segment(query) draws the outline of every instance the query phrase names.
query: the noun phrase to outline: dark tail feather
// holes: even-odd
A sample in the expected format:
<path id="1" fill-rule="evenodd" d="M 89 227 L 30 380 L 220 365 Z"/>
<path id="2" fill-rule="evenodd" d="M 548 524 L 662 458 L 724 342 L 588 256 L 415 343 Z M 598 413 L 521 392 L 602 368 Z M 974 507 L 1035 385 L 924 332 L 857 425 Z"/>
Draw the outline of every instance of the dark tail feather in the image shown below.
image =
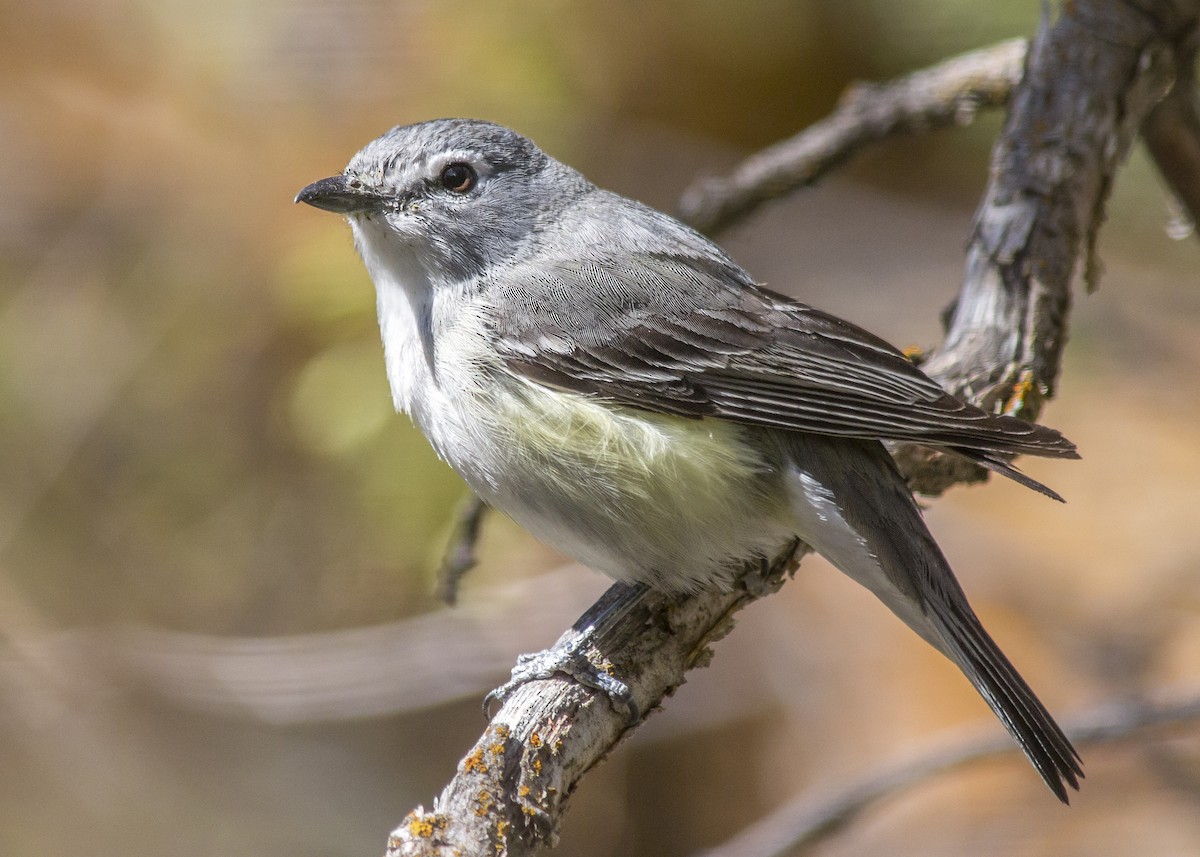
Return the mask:
<path id="1" fill-rule="evenodd" d="M 944 556 L 923 522 L 918 509 L 894 463 L 881 444 L 800 436 L 793 438 L 795 461 L 808 463 L 809 475 L 828 488 L 847 524 L 863 539 L 868 550 L 860 555 L 834 540 L 823 544 L 819 532 L 802 535 L 819 551 L 850 576 L 871 590 L 910 627 L 951 659 L 966 675 L 1023 750 L 1053 793 L 1066 803 L 1068 786 L 1077 790 L 1083 774 L 1078 755 L 1055 721 L 980 624 Z M 1011 466 L 997 457 L 990 464 Z"/>
<path id="2" fill-rule="evenodd" d="M 1025 753 L 1046 784 L 1064 804 L 1069 803 L 1066 785 L 1077 791 L 1083 775 L 1080 757 L 1055 721 L 983 627 L 968 605 L 948 601 L 938 609 L 932 605 L 930 618 L 943 634 L 947 654 L 953 658 Z"/>

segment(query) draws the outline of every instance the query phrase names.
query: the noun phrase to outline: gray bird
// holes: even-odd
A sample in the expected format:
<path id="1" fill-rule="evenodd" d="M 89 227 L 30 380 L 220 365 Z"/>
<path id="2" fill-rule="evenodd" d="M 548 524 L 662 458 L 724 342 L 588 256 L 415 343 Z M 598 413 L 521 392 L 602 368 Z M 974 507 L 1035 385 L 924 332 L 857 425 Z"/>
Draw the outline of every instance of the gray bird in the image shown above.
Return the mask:
<path id="1" fill-rule="evenodd" d="M 748 557 L 773 557 L 798 537 L 876 595 L 894 614 L 962 669 L 1061 801 L 1082 776 L 1079 758 L 1067 738 L 976 617 L 882 441 L 909 441 L 956 453 L 1056 498 L 1007 462 L 1015 454 L 1078 458 L 1074 445 L 1052 429 L 989 413 L 951 396 L 889 344 L 849 323 L 762 287 L 710 240 L 663 213 L 598 187 L 508 128 L 476 120 L 447 119 L 394 128 L 362 149 L 342 173 L 304 187 L 296 200 L 346 216 L 375 286 L 388 377 L 397 409 L 408 414 L 438 452 L 487 503 L 505 512 L 544 542 L 614 578 L 676 591 L 727 586 Z"/>

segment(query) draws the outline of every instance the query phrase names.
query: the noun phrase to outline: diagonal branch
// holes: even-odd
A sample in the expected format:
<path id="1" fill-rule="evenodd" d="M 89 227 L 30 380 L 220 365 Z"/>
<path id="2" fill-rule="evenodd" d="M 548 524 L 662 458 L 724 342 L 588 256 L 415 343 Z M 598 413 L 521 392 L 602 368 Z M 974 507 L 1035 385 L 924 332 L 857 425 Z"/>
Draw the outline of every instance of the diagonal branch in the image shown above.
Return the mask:
<path id="1" fill-rule="evenodd" d="M 581 777 L 606 755 L 633 725 L 602 695 L 563 677 L 526 683 L 509 697 L 475 746 L 460 763 L 456 775 L 429 811 L 414 809 L 389 839 L 387 855 L 530 854 L 543 845 L 554 845 L 567 798 Z M 804 549 L 797 545 L 767 568 L 749 567 L 732 591 L 689 596 L 638 590 L 617 583 L 562 638 L 567 639 L 592 626 L 596 650 L 610 661 L 614 670 L 629 686 L 637 709 L 650 713 L 683 681 L 686 672 L 711 660 L 710 645 L 732 630 L 734 614 L 753 601 L 778 589 Z"/>
<path id="2" fill-rule="evenodd" d="M 964 282 L 944 345 L 925 366 L 946 385 L 986 405 L 1034 417 L 1058 376 L 1072 280 L 1080 274 L 1090 286 L 1098 279 L 1092 251 L 1113 177 L 1140 126 L 1168 85 L 1172 46 L 1166 29 L 1184 17 L 1200 20 L 1200 0 L 1143 0 L 1147 15 L 1119 1 L 1067 4 L 1055 23 L 1045 19 L 1028 57 L 1028 71 L 1013 95 L 1013 109 L 994 152 L 989 189 L 977 219 Z M 415 809 L 389 838 L 387 855 L 528 854 L 555 841 L 568 794 L 630 727 L 605 699 L 563 679 L 528 683 L 509 698 L 430 810 Z M 599 652 L 630 685 L 639 709 L 650 712 L 683 680 L 684 671 L 708 661 L 710 643 L 730 630 L 736 610 L 777 588 L 796 558 L 780 557 L 767 574 L 748 568 L 735 592 L 672 597 L 650 591 L 633 597 L 618 584 L 563 637 L 570 638 L 602 616 L 595 635 Z M 722 185 L 710 182 L 688 195 L 683 208 L 692 223 L 710 231 L 730 223 L 763 201 L 811 180 L 865 142 L 912 126 L 913 117 L 925 115 L 923 127 L 945 124 L 982 103 L 1002 101 L 1022 52 L 1017 42 L 975 56 L 1007 57 L 990 80 L 995 101 L 981 100 L 976 72 L 951 80 L 946 69 L 976 69 L 975 61 L 943 64 L 927 74 L 942 81 L 943 109 L 924 113 L 898 103 L 891 112 L 894 121 L 875 122 L 876 111 L 860 108 L 900 98 L 924 72 L 889 86 L 860 90 L 843 113 L 813 134 L 833 133 L 834 146 L 792 142 L 799 151 L 812 144 L 811 168 L 800 168 L 803 158 L 786 159 L 786 144 L 754 157 Z M 976 473 L 903 448 L 899 456 L 916 488 L 933 493 Z"/>
<path id="3" fill-rule="evenodd" d="M 1015 39 L 956 57 L 883 85 L 857 84 L 847 91 L 832 114 L 792 137 L 750 156 L 726 177 L 701 179 L 685 192 L 678 206 L 679 217 L 702 232 L 717 233 L 738 222 L 765 203 L 812 184 L 867 145 L 903 134 L 920 134 L 944 126 L 969 124 L 981 108 L 1003 106 L 1021 77 L 1027 41 Z"/>

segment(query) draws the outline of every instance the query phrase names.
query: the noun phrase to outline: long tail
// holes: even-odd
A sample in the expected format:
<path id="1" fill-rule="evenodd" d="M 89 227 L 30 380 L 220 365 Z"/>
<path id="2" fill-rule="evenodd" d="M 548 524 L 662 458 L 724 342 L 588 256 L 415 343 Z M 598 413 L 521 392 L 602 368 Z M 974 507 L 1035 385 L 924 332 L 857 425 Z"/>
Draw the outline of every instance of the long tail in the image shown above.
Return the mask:
<path id="1" fill-rule="evenodd" d="M 910 627 L 951 659 L 964 673 L 1022 749 L 1053 793 L 1066 804 L 1068 786 L 1076 790 L 1083 773 L 1078 755 L 1056 722 L 979 622 L 886 450 L 876 442 L 793 435 L 789 440 L 796 469 L 796 496 L 793 503 L 800 531 L 798 535 L 848 575 L 871 590 Z"/>
<path id="2" fill-rule="evenodd" d="M 964 598 L 930 606 L 929 617 L 941 633 L 943 651 L 959 666 L 1022 749 L 1048 786 L 1063 803 L 1069 803 L 1066 784 L 1077 790 L 1083 774 L 1079 755 L 1047 710 L 983 627 Z"/>

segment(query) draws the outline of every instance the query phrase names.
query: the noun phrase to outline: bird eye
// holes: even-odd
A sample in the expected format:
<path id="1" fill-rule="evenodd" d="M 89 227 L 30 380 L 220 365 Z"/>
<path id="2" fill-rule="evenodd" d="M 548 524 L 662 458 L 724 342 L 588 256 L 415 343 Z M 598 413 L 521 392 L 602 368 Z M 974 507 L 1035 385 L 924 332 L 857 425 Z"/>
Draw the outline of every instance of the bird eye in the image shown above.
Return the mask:
<path id="1" fill-rule="evenodd" d="M 477 175 L 470 165 L 460 162 L 456 162 L 447 165 L 441 170 L 440 181 L 443 187 L 455 193 L 466 193 L 473 189 L 477 180 Z"/>

